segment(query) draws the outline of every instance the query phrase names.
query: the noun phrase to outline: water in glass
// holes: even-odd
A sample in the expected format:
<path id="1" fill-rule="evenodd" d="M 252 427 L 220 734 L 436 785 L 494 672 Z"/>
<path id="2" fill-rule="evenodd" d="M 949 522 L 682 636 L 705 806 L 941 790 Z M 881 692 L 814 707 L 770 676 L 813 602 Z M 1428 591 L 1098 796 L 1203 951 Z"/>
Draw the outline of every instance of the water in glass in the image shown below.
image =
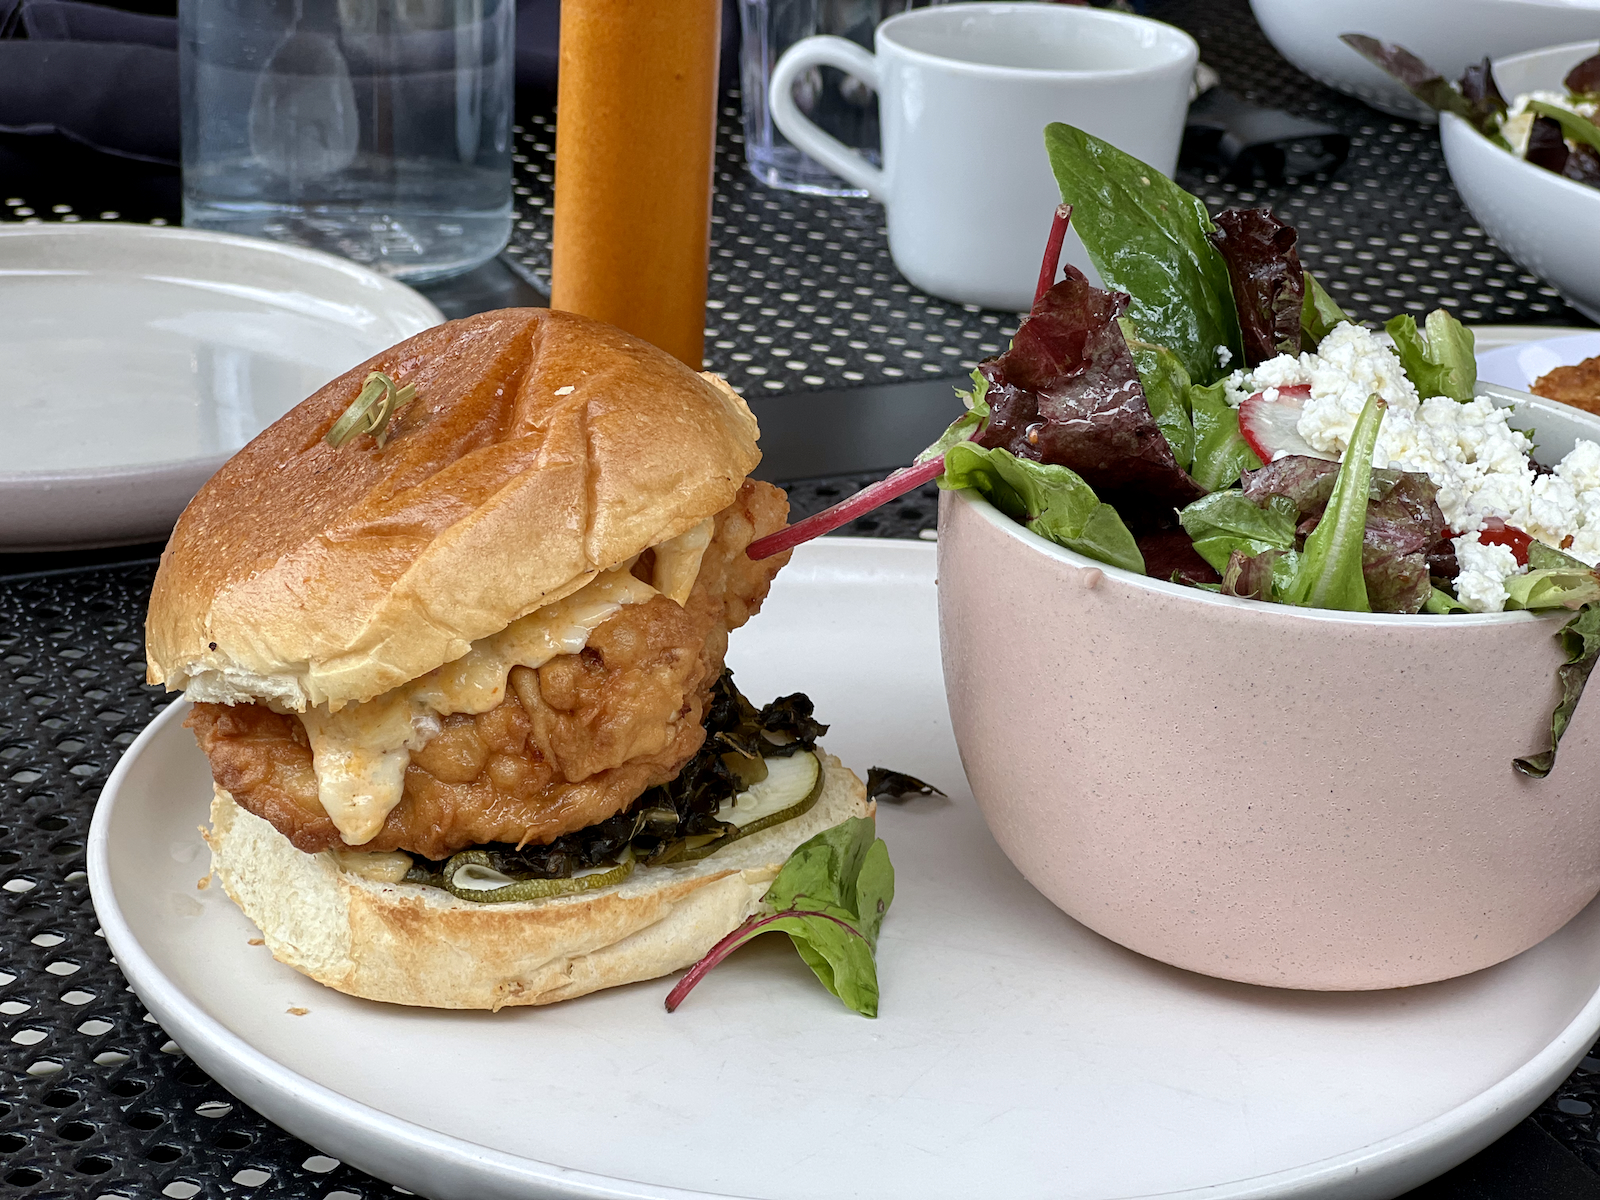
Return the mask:
<path id="1" fill-rule="evenodd" d="M 438 278 L 469 269 L 499 252 L 511 228 L 511 128 L 514 52 L 514 0 L 181 0 L 184 225 L 281 240 L 330 251 L 410 282 Z"/>
<path id="2" fill-rule="evenodd" d="M 742 30 L 741 82 L 746 160 L 754 176 L 768 185 L 811 194 L 865 196 L 865 191 L 843 180 L 795 148 L 773 125 L 768 107 L 768 92 L 773 68 L 786 49 L 805 37 L 828 34 L 849 38 L 871 51 L 874 29 L 886 17 L 941 0 L 739 0 Z M 876 93 L 865 82 L 829 66 L 809 70 L 795 91 L 799 108 L 824 130 L 877 165 L 880 161 L 879 125 Z"/>

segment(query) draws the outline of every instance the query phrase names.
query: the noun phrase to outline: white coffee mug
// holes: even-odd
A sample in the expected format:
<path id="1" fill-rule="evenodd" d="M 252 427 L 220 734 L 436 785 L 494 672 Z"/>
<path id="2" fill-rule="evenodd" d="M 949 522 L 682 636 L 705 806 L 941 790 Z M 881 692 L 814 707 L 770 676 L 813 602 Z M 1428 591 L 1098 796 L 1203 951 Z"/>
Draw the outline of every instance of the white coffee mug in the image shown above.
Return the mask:
<path id="1" fill-rule="evenodd" d="M 782 56 L 771 78 L 770 102 L 773 119 L 785 136 L 807 154 L 886 205 L 889 247 L 897 268 L 917 288 L 953 301 L 1017 311 L 1030 307 L 1052 218 L 1061 197 L 1044 148 L 1043 127 L 1057 121 L 1084 128 L 1169 176 L 1175 168 L 1198 50 L 1193 38 L 1168 24 L 1117 12 L 1050 3 L 964 3 L 907 11 L 877 26 L 874 55 L 847 39 L 827 36 L 802 39 Z M 795 78 L 814 65 L 831 65 L 870 84 L 878 92 L 883 164 L 881 170 L 822 131 L 801 113 L 793 98 Z M 1069 234 L 1064 258 L 1095 278 L 1080 240 Z"/>

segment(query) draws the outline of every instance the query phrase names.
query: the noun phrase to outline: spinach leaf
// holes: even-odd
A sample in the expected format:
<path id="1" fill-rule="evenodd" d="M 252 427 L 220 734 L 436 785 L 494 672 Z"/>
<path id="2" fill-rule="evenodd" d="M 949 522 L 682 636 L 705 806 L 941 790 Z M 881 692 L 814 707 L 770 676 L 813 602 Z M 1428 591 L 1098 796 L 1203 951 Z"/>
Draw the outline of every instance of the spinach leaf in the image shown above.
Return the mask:
<path id="1" fill-rule="evenodd" d="M 885 843 L 876 837 L 873 818 L 853 818 L 815 835 L 792 853 L 762 899 L 765 912 L 753 916 L 722 940 L 684 975 L 665 1000 L 668 1011 L 674 1011 L 696 984 L 735 949 L 765 932 L 783 931 L 826 988 L 849 1007 L 870 1018 L 877 1015 L 879 992 L 874 955 L 882 920 L 893 899 L 894 874 Z"/>
<path id="2" fill-rule="evenodd" d="M 1535 778 L 1545 778 L 1553 767 L 1560 740 L 1567 728 L 1589 677 L 1600 654 L 1600 605 L 1587 604 L 1555 635 L 1566 655 L 1566 660 L 1557 670 L 1562 695 L 1551 717 L 1551 748 L 1545 751 L 1512 761 L 1516 769 Z"/>
<path id="3" fill-rule="evenodd" d="M 1243 343 L 1226 264 L 1207 236 L 1214 228 L 1202 203 L 1156 170 L 1076 127 L 1054 122 L 1045 128 L 1045 144 L 1064 202 L 1073 206 L 1074 225 L 1105 285 L 1131 296 L 1130 314 L 1145 337 L 1174 351 L 1196 383 L 1209 384 L 1222 375 L 1228 362 L 1243 365 Z"/>
<path id="4" fill-rule="evenodd" d="M 1600 127 L 1586 117 L 1540 100 L 1528 100 L 1528 109 L 1559 124 L 1564 135 L 1574 141 L 1586 144 L 1600 151 Z"/>
<path id="5" fill-rule="evenodd" d="M 1339 324 L 1349 322 L 1349 318 L 1309 272 L 1305 273 L 1304 303 L 1301 314 L 1302 350 L 1314 351 L 1326 335 Z"/>
<path id="6" fill-rule="evenodd" d="M 1044 538 L 1096 560 L 1143 574 L 1144 562 L 1134 538 L 1113 506 L 1100 501 L 1091 487 L 1069 468 L 1018 458 L 1002 448 L 984 448 L 968 442 L 952 446 L 945 454 L 945 472 L 939 481 L 940 488 L 976 490 L 1007 516 Z"/>
<path id="7" fill-rule="evenodd" d="M 1189 505 L 1179 513 L 1179 523 L 1192 539 L 1196 552 L 1224 576 L 1234 554 L 1238 552 L 1248 556 L 1260 555 L 1269 550 L 1290 550 L 1294 548 L 1299 514 L 1293 502 L 1284 496 L 1270 496 L 1263 507 L 1237 490 L 1214 491 Z"/>
<path id="8" fill-rule="evenodd" d="M 1238 482 L 1242 472 L 1262 467 L 1261 461 L 1240 434 L 1238 414 L 1226 401 L 1224 384 L 1220 381 L 1208 386 L 1190 385 L 1187 395 L 1194 432 L 1194 451 L 1190 474 L 1206 492 L 1229 487 Z"/>
<path id="9" fill-rule="evenodd" d="M 1189 374 L 1175 354 L 1164 347 L 1140 340 L 1131 322 L 1124 318 L 1121 323 L 1150 411 L 1167 442 L 1179 467 L 1188 472 L 1194 459 L 1194 432 L 1188 404 Z"/>
<path id="10" fill-rule="evenodd" d="M 1283 353 L 1298 354 L 1302 340 L 1301 320 L 1305 299 L 1305 275 L 1296 252 L 1297 231 L 1265 209 L 1229 209 L 1215 217 L 1216 229 L 1207 236 L 1225 259 L 1240 324 L 1246 365 L 1252 367 Z"/>
<path id="11" fill-rule="evenodd" d="M 1303 606 L 1349 611 L 1371 611 L 1362 569 L 1362 559 L 1374 448 L 1386 404 L 1375 395 L 1369 397 L 1355 426 L 1326 509 L 1315 530 L 1307 537 L 1294 580 L 1284 593 L 1283 602 Z"/>
<path id="12" fill-rule="evenodd" d="M 944 454 L 951 446 L 968 440 L 981 429 L 990 418 L 990 408 L 986 401 L 989 383 L 980 370 L 975 369 L 971 374 L 973 386 L 971 391 L 957 390 L 957 395 L 962 399 L 967 411 L 955 420 L 937 440 L 918 455 L 914 461 L 920 464 Z"/>
<path id="13" fill-rule="evenodd" d="M 1474 334 L 1444 309 L 1436 309 L 1425 318 L 1424 332 L 1419 332 L 1413 317 L 1408 314 L 1398 315 L 1386 323 L 1385 328 L 1393 340 L 1396 354 L 1406 374 L 1423 398 L 1442 395 L 1466 404 L 1473 399 L 1477 376 L 1474 352 Z"/>

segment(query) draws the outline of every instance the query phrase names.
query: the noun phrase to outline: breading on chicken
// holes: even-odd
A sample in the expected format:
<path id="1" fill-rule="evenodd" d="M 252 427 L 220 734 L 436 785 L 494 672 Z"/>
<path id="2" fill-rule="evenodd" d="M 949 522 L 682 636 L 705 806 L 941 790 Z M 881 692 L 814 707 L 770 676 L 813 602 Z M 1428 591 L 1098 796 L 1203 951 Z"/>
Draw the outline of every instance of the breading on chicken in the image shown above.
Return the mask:
<path id="1" fill-rule="evenodd" d="M 1571 366 L 1559 366 L 1542 376 L 1531 385 L 1530 391 L 1542 397 L 1582 409 L 1600 416 L 1600 356 L 1595 356 Z"/>
<path id="2" fill-rule="evenodd" d="M 645 789 L 673 779 L 704 741 L 702 721 L 710 689 L 722 671 L 729 633 L 757 612 L 785 555 L 753 563 L 744 552 L 750 541 L 783 527 L 788 505 L 783 493 L 767 484 L 747 480 L 734 503 L 719 514 L 691 593 L 683 607 L 663 595 L 623 607 L 592 633 L 585 648 L 534 668 L 513 667 L 505 701 L 485 713 L 446 715 L 440 732 L 410 756 L 401 800 L 362 851 L 403 849 L 435 860 L 485 842 L 542 843 L 604 820 L 630 805 Z M 198 703 L 189 719 L 217 781 L 240 806 L 272 823 L 303 852 L 349 848 L 321 804 L 309 739 L 299 717 L 263 706 Z"/>

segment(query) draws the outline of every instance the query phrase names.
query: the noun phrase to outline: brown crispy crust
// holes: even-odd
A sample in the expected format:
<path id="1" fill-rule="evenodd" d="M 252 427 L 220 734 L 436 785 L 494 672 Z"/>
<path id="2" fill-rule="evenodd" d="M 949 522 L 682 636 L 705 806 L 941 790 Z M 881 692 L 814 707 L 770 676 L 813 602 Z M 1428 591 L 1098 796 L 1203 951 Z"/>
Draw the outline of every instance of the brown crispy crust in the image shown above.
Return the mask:
<path id="1" fill-rule="evenodd" d="M 1600 356 L 1596 356 L 1574 365 L 1555 368 L 1532 384 L 1530 391 L 1539 396 L 1575 407 L 1600 416 Z"/>
<path id="2" fill-rule="evenodd" d="M 522 308 L 488 313 L 428 329 L 336 379 L 262 433 L 213 476 L 185 511 L 162 557 L 147 620 L 148 679 L 210 700 L 274 698 L 293 707 L 368 699 L 463 654 L 469 644 L 576 586 L 589 571 L 614 565 L 724 509 L 758 460 L 754 419 L 733 392 L 616 328 L 566 313 Z M 363 434 L 336 450 L 322 440 L 375 368 L 417 388 L 417 398 L 395 416 L 386 447 Z"/>

